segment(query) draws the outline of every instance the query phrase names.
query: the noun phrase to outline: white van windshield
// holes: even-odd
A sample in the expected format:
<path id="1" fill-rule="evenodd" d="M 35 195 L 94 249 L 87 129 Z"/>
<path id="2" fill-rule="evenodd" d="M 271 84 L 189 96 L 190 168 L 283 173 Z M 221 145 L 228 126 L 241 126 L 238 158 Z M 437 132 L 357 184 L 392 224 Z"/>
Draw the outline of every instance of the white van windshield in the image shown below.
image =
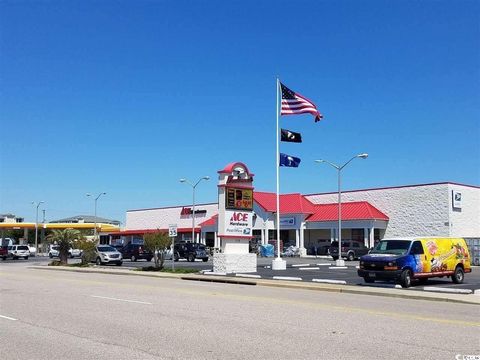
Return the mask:
<path id="1" fill-rule="evenodd" d="M 388 254 L 401 255 L 405 255 L 410 247 L 411 241 L 409 240 L 382 240 L 377 244 L 373 250 L 371 250 L 370 254 Z"/>

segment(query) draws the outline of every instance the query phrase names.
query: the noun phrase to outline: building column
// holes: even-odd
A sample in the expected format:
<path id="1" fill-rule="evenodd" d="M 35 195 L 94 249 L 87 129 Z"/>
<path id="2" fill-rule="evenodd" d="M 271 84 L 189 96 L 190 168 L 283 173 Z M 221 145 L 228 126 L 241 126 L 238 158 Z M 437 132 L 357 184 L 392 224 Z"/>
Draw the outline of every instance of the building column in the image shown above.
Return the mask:
<path id="1" fill-rule="evenodd" d="M 299 248 L 301 247 L 300 240 L 300 231 L 299 229 L 295 229 L 295 245 L 298 249 Z"/>
<path id="2" fill-rule="evenodd" d="M 364 245 L 367 247 L 369 247 L 369 230 L 371 229 L 367 228 L 364 228 Z"/>
<path id="3" fill-rule="evenodd" d="M 369 246 L 370 248 L 374 246 L 374 227 L 372 223 L 372 226 L 370 230 L 369 242 Z"/>
<path id="4" fill-rule="evenodd" d="M 336 240 L 336 233 L 335 228 L 331 228 L 330 231 L 330 241 L 332 242 Z"/>
<path id="5" fill-rule="evenodd" d="M 214 234 L 214 247 L 216 248 L 220 248 L 219 239 L 217 235 L 217 231 L 215 231 Z"/>
<path id="6" fill-rule="evenodd" d="M 300 226 L 299 232 L 300 238 L 300 246 L 301 248 L 305 248 L 304 243 L 304 238 L 305 224 L 303 221 Z"/>

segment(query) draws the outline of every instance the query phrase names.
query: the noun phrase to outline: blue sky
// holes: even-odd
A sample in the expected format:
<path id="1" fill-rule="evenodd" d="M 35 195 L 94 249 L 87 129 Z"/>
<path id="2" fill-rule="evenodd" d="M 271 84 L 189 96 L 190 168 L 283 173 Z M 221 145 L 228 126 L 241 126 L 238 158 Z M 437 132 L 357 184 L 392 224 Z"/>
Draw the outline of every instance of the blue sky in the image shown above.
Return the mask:
<path id="1" fill-rule="evenodd" d="M 196 203 L 215 202 L 217 197 L 216 172 L 232 161 L 243 161 L 255 175 L 255 189 L 275 192 L 276 75 L 287 86 L 312 100 L 324 115 L 324 120 L 315 124 L 311 115 L 282 116 L 280 126 L 303 134 L 303 144 L 281 143 L 281 151 L 303 159 L 299 168 L 281 168 L 281 192 L 311 193 L 337 191 L 336 170 L 313 161 L 320 158 L 341 164 L 357 153 L 368 152 L 369 159 L 353 161 L 343 172 L 344 190 L 446 181 L 480 185 L 480 3 L 476 1 L 146 1 L 1 1 L 0 9 L 0 213 L 12 213 L 34 222 L 36 209 L 30 202 L 43 200 L 47 221 L 80 214 L 93 214 L 94 202 L 84 194 L 107 192 L 98 202 L 98 215 L 124 221 L 126 210 L 191 204 L 192 189 L 178 180 L 184 177 L 194 181 L 207 174 L 212 179 L 197 186 Z"/>

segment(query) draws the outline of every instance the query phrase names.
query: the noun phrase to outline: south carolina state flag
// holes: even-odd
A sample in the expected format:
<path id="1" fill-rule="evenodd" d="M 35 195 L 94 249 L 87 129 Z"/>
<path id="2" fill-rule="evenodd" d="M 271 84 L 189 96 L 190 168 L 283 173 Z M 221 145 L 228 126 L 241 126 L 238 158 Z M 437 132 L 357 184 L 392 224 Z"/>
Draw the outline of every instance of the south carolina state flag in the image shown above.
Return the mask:
<path id="1" fill-rule="evenodd" d="M 290 167 L 298 167 L 302 159 L 292 156 L 282 153 L 280 153 L 279 165 L 281 166 Z"/>

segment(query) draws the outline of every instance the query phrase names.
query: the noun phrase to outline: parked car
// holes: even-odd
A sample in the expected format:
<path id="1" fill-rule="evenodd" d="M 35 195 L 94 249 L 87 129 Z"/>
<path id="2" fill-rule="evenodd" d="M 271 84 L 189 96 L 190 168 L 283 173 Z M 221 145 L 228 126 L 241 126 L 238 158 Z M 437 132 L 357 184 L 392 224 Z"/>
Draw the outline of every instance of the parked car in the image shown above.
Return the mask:
<path id="1" fill-rule="evenodd" d="M 400 283 L 402 287 L 408 288 L 415 279 L 425 283 L 428 278 L 450 276 L 454 284 L 461 284 L 464 280 L 464 274 L 471 272 L 470 255 L 464 238 L 428 238 L 382 239 L 369 254 L 361 257 L 357 274 L 365 279 L 365 283 L 372 283 L 376 280 L 393 280 Z"/>
<path id="2" fill-rule="evenodd" d="M 341 244 L 342 248 L 341 249 L 341 258 L 345 258 L 349 261 L 353 261 L 355 259 L 367 254 L 369 250 L 362 242 L 358 241 L 346 240 L 342 240 Z M 339 248 L 338 241 L 335 241 L 330 244 L 329 251 L 330 256 L 332 256 L 333 260 L 337 260 L 338 256 Z"/>
<path id="3" fill-rule="evenodd" d="M 191 262 L 195 261 L 195 259 L 202 259 L 204 262 L 208 261 L 208 254 L 205 245 L 197 243 L 178 243 L 174 245 L 174 261 L 178 261 L 180 258 L 184 258 Z"/>
<path id="4" fill-rule="evenodd" d="M 29 247 L 26 245 L 10 245 L 12 246 L 8 246 L 8 257 L 10 257 L 14 260 L 23 257 L 26 261 L 30 255 Z"/>
<path id="5" fill-rule="evenodd" d="M 28 245 L 30 253 L 30 256 L 36 256 L 36 251 L 37 251 L 35 246 L 31 245 Z"/>
<path id="6" fill-rule="evenodd" d="M 111 263 L 115 263 L 116 265 L 121 266 L 123 262 L 123 258 L 121 253 L 113 247 L 109 245 L 98 245 L 95 249 L 96 256 L 94 260 L 98 266 L 99 265 Z"/>
<path id="7" fill-rule="evenodd" d="M 3 259 L 1 260 L 6 260 L 8 256 L 8 246 L 0 246 L 0 257 Z"/>
<path id="8" fill-rule="evenodd" d="M 151 261 L 153 257 L 154 256 L 152 252 L 146 249 L 144 245 L 140 244 L 136 244 L 130 243 L 125 246 L 119 250 L 122 255 L 124 259 L 129 259 L 134 262 L 140 259 L 144 259 L 147 261 Z"/>
<path id="9" fill-rule="evenodd" d="M 50 258 L 57 257 L 59 257 L 59 246 L 57 245 L 51 245 L 50 249 L 48 254 Z M 78 249 L 70 248 L 68 251 L 68 255 L 70 258 L 79 257 L 82 255 L 82 250 Z"/>

